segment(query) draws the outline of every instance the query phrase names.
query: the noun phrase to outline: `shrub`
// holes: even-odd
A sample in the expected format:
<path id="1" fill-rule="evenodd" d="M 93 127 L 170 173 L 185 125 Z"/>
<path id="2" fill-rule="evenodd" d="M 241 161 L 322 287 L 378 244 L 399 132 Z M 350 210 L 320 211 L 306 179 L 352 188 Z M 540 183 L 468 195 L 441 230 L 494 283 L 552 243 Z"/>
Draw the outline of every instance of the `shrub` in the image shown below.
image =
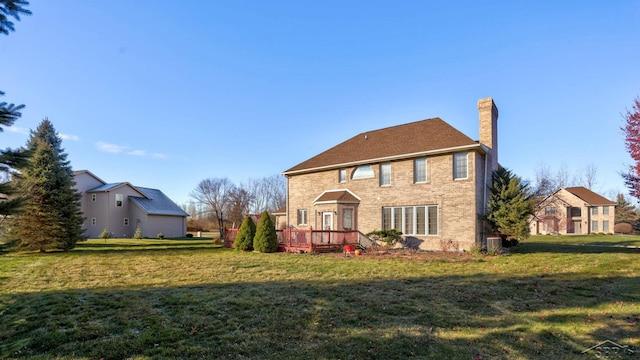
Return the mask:
<path id="1" fill-rule="evenodd" d="M 240 250 L 244 251 L 253 250 L 254 246 L 254 239 L 256 232 L 256 226 L 254 222 L 250 216 L 246 216 L 243 221 L 239 229 L 234 242 L 234 247 L 236 250 Z"/>
<path id="2" fill-rule="evenodd" d="M 278 243 L 276 230 L 272 220 L 269 214 L 265 210 L 261 215 L 261 217 L 256 229 L 256 232 L 253 243 L 254 249 L 258 251 L 268 253 L 277 251 L 278 247 Z"/>
<path id="3" fill-rule="evenodd" d="M 136 239 L 142 239 L 143 236 L 142 233 L 141 229 L 138 227 L 137 227 L 134 233 L 133 238 Z"/>
<path id="4" fill-rule="evenodd" d="M 185 237 L 189 238 L 193 238 L 193 234 L 189 233 L 185 235 L 187 236 Z"/>
<path id="5" fill-rule="evenodd" d="M 162 239 L 164 239 L 165 236 L 163 232 L 161 232 L 157 234 L 157 238 Z"/>
<path id="6" fill-rule="evenodd" d="M 99 238 L 104 239 L 108 239 L 112 237 L 111 233 L 109 232 L 107 228 L 106 228 L 99 234 Z"/>
<path id="7" fill-rule="evenodd" d="M 398 231 L 394 229 L 390 229 L 388 230 L 377 230 L 367 233 L 366 236 L 374 240 L 378 240 L 388 243 L 386 244 L 391 244 L 395 241 L 398 236 L 402 235 L 402 232 Z"/>

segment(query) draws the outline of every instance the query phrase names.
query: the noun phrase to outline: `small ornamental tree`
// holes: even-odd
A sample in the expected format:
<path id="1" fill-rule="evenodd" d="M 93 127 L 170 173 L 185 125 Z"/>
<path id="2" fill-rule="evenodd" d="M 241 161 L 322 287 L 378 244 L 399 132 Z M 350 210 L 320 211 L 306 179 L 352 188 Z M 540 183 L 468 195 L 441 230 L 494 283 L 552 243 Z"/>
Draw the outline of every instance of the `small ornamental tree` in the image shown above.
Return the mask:
<path id="1" fill-rule="evenodd" d="M 142 236 L 142 232 L 139 226 L 138 226 L 135 231 L 133 237 L 135 239 L 142 239 L 143 235 Z"/>
<path id="2" fill-rule="evenodd" d="M 261 215 L 260 221 L 257 226 L 256 233 L 253 243 L 255 250 L 266 253 L 276 252 L 278 248 L 278 242 L 275 227 L 271 218 L 267 211 L 264 211 Z"/>
<path id="3" fill-rule="evenodd" d="M 486 218 L 489 222 L 493 230 L 505 235 L 510 239 L 514 239 L 521 240 L 529 237 L 529 228 L 527 220 L 533 214 L 534 210 L 532 195 L 527 184 L 523 182 L 520 178 L 503 167 L 493 172 L 492 178 L 493 182 L 490 191 L 490 197 L 487 207 L 487 214 Z"/>
<path id="4" fill-rule="evenodd" d="M 234 242 L 234 247 L 236 250 L 240 250 L 244 251 L 253 250 L 254 246 L 254 239 L 256 232 L 256 226 L 254 222 L 250 216 L 246 216 L 243 221 L 239 229 Z"/>

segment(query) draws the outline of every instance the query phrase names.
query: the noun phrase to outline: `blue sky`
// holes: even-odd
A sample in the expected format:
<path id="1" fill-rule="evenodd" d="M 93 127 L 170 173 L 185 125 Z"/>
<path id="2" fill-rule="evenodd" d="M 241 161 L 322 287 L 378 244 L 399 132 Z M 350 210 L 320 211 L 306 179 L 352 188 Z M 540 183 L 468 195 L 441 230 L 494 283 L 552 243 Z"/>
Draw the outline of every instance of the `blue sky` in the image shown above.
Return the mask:
<path id="1" fill-rule="evenodd" d="M 607 195 L 626 191 L 619 174 L 631 161 L 623 144 L 622 116 L 640 93 L 640 4 L 637 0 L 601 1 L 195 1 L 184 2 L 148 0 L 125 1 L 33 0 L 29 8 L 34 14 L 16 23 L 16 32 L 0 37 L 0 87 L 6 94 L 2 101 L 26 104 L 22 119 L 0 135 L 0 147 L 16 147 L 26 144 L 28 129 L 34 129 L 47 116 L 64 139 L 63 144 L 74 169 L 88 169 L 107 182 L 128 181 L 136 185 L 161 189 L 176 202 L 185 203 L 200 180 L 210 177 L 226 177 L 235 183 L 277 174 L 361 132 L 438 116 L 474 139 L 478 138 L 477 99 L 492 96 L 499 109 L 499 162 L 524 179 L 535 180 L 535 169 L 545 163 L 553 172 L 564 166 L 571 175 L 591 164 L 597 167 L 598 180 L 595 189 Z"/>

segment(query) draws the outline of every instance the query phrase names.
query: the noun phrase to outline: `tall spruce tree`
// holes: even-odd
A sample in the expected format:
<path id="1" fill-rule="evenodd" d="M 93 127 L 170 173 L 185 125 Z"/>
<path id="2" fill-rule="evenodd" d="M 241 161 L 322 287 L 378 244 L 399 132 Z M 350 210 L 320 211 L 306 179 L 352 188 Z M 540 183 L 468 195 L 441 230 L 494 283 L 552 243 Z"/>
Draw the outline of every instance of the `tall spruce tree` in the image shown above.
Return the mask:
<path id="1" fill-rule="evenodd" d="M 15 217 L 13 232 L 20 248 L 25 249 L 37 250 L 44 252 L 51 249 L 66 250 L 72 249 L 83 237 L 82 224 L 83 220 L 80 208 L 81 195 L 74 189 L 73 171 L 61 146 L 62 142 L 49 119 L 44 119 L 35 131 L 31 131 L 27 146 L 28 151 L 32 154 L 29 164 L 23 171 L 21 177 L 17 182 L 17 187 L 22 194 L 29 195 L 24 205 L 24 213 Z"/>
<path id="2" fill-rule="evenodd" d="M 527 220 L 534 210 L 531 191 L 529 189 L 528 184 L 524 183 L 521 179 L 505 168 L 501 168 L 493 172 L 492 177 L 492 185 L 490 188 L 490 197 L 487 207 L 487 218 L 493 230 L 505 235 L 509 238 L 521 240 L 529 237 L 529 228 Z"/>

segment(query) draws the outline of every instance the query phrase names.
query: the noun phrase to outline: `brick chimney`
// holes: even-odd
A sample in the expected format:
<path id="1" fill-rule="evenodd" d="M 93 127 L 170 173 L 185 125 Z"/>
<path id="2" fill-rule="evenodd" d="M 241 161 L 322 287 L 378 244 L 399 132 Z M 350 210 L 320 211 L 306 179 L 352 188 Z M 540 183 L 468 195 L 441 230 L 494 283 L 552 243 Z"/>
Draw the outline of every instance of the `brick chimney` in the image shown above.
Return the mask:
<path id="1" fill-rule="evenodd" d="M 490 171 L 496 170 L 498 167 L 498 129 L 497 124 L 498 114 L 498 110 L 492 98 L 488 98 L 478 99 L 478 107 L 480 127 L 479 136 L 479 142 L 490 149 L 488 159 L 490 162 Z"/>

